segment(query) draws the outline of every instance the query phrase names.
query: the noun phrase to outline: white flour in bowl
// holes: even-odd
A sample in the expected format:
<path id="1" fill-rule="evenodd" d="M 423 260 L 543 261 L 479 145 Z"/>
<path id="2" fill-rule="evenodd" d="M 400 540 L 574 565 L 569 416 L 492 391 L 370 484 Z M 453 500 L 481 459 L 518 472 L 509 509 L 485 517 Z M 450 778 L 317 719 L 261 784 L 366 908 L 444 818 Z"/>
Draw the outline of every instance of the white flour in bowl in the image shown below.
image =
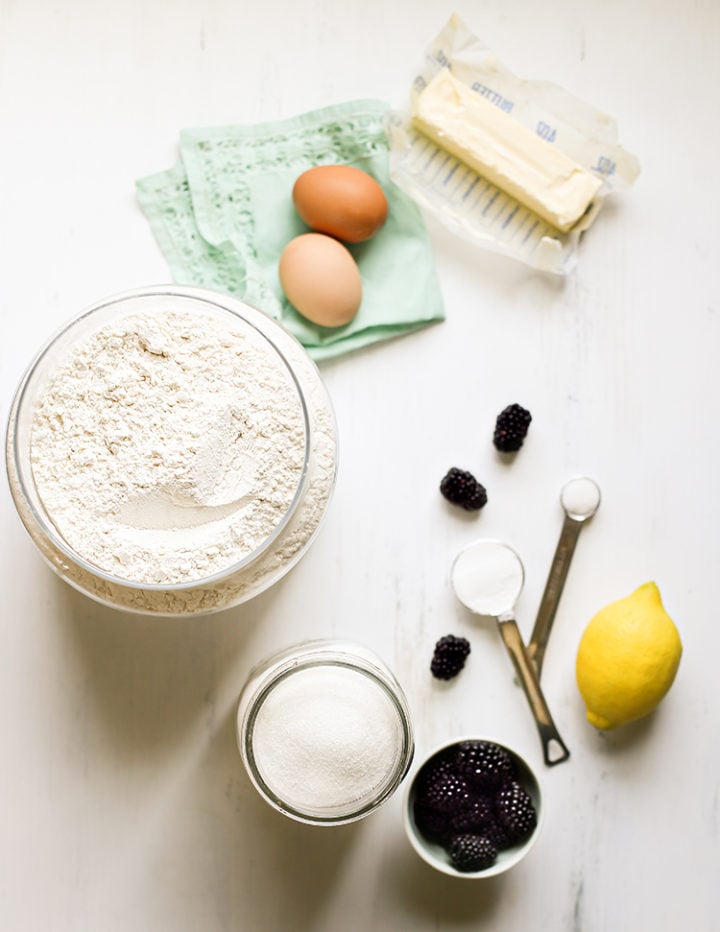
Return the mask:
<path id="1" fill-rule="evenodd" d="M 280 356 L 265 339 L 220 320 L 181 311 L 164 311 L 151 314 L 136 314 L 104 326 L 78 346 L 54 374 L 39 401 L 33 424 L 31 446 L 32 473 L 45 509 L 61 536 L 78 556 L 111 575 L 135 583 L 170 585 L 202 580 L 238 563 L 262 545 L 286 517 L 304 474 L 306 435 L 303 407 L 298 390 Z"/>

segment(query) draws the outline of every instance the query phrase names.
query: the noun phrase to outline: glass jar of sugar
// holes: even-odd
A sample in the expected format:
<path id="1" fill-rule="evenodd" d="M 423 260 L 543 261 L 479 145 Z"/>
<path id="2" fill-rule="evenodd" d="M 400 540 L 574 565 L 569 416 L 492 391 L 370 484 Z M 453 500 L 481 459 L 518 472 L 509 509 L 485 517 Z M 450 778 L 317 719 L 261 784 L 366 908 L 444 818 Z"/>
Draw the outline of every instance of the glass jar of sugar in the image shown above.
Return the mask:
<path id="1" fill-rule="evenodd" d="M 400 684 L 382 660 L 365 646 L 345 640 L 316 640 L 299 643 L 274 655 L 253 669 L 242 691 L 237 712 L 237 736 L 240 753 L 252 783 L 264 799 L 278 811 L 298 821 L 316 825 L 337 825 L 356 821 L 372 813 L 392 795 L 408 772 L 415 748 L 408 706 Z"/>
<path id="2" fill-rule="evenodd" d="M 89 308 L 48 342 L 28 369 L 16 393 L 8 422 L 6 460 L 12 495 L 23 525 L 50 566 L 71 585 L 104 604 L 140 613 L 172 616 L 210 613 L 239 604 L 268 588 L 295 565 L 313 540 L 327 508 L 335 480 L 337 449 L 334 413 L 317 368 L 296 339 L 267 315 L 231 297 L 195 288 L 157 286 L 116 295 Z"/>

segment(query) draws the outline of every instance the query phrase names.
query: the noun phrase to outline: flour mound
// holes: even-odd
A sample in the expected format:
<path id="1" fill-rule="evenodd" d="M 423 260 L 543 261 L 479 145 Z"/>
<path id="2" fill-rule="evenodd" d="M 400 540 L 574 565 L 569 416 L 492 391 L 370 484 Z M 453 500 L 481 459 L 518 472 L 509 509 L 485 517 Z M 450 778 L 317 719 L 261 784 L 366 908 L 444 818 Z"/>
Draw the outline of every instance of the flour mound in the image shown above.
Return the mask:
<path id="1" fill-rule="evenodd" d="M 302 480 L 306 453 L 306 432 L 302 401 L 281 356 L 260 337 L 228 322 L 179 311 L 165 311 L 152 314 L 136 314 L 101 328 L 76 348 L 53 376 L 38 403 L 32 428 L 31 457 L 34 477 L 42 502 L 60 535 L 78 556 L 106 573 L 133 583 L 161 585 L 195 582 L 222 572 L 257 550 L 284 520 Z"/>

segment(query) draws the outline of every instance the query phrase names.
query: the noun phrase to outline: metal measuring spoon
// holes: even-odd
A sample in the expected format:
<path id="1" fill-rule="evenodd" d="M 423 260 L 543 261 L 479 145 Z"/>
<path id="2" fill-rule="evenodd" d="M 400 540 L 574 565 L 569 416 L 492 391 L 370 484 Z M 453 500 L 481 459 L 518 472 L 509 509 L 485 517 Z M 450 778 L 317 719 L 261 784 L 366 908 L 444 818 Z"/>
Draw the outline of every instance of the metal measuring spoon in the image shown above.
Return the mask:
<path id="1" fill-rule="evenodd" d="M 600 489 L 594 481 L 586 477 L 578 477 L 567 482 L 561 491 L 560 500 L 565 513 L 565 518 L 544 591 L 527 651 L 534 664 L 539 679 L 549 637 L 574 551 L 583 524 L 594 515 L 600 504 L 601 498 Z"/>
<path id="2" fill-rule="evenodd" d="M 477 614 L 495 617 L 508 652 L 512 660 L 534 716 L 542 744 L 544 760 L 549 767 L 569 758 L 569 751 L 562 740 L 553 721 L 531 660 L 528 655 L 514 616 L 514 607 L 524 584 L 524 568 L 519 556 L 511 547 L 499 541 L 491 540 L 480 540 L 471 544 L 458 554 L 453 563 L 451 573 L 452 584 L 457 597 L 469 610 Z"/>

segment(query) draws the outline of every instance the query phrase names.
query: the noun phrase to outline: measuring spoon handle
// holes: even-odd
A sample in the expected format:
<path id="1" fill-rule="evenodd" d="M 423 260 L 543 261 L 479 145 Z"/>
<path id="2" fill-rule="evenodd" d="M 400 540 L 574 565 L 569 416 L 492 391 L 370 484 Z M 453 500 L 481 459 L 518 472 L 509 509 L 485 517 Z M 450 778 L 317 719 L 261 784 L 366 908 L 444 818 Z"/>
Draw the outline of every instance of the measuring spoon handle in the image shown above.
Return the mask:
<path id="1" fill-rule="evenodd" d="M 535 719 L 542 745 L 545 765 L 552 766 L 569 758 L 570 753 L 563 741 L 554 723 L 542 691 L 537 674 L 527 652 L 514 616 L 509 612 L 497 618 L 501 634 L 525 693 Z"/>
<path id="2" fill-rule="evenodd" d="M 550 634 L 583 521 L 566 514 L 545 587 L 527 650 L 528 655 L 533 662 L 539 679 Z"/>

